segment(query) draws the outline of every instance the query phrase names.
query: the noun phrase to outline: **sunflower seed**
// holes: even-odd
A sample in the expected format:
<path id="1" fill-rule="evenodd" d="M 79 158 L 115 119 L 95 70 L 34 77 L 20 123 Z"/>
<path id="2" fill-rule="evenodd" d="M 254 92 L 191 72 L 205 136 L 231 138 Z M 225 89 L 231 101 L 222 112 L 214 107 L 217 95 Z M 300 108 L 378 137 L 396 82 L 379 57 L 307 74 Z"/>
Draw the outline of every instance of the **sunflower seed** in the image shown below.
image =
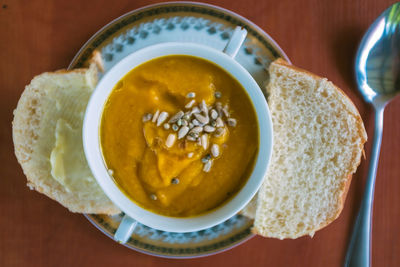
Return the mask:
<path id="1" fill-rule="evenodd" d="M 184 113 L 183 111 L 180 111 L 177 113 L 173 116 L 172 116 L 168 122 L 169 123 L 174 123 L 176 122 L 183 117 Z"/>
<path id="2" fill-rule="evenodd" d="M 211 147 L 211 152 L 213 156 L 214 157 L 218 157 L 219 155 L 219 146 L 217 144 L 213 144 Z"/>
<path id="3" fill-rule="evenodd" d="M 215 94 L 214 94 L 217 99 L 221 98 L 222 95 L 221 92 L 217 91 L 216 90 Z"/>
<path id="4" fill-rule="evenodd" d="M 191 113 L 190 112 L 186 112 L 184 116 L 183 115 L 182 119 L 187 120 L 189 121 L 191 116 Z"/>
<path id="5" fill-rule="evenodd" d="M 211 160 L 207 161 L 204 165 L 203 170 L 205 172 L 209 172 L 211 168 L 212 164 L 212 161 Z"/>
<path id="6" fill-rule="evenodd" d="M 168 148 L 172 147 L 176 140 L 176 135 L 174 134 L 169 134 L 166 141 L 166 145 Z"/>
<path id="7" fill-rule="evenodd" d="M 185 96 L 188 98 L 194 98 L 196 96 L 195 92 L 190 92 Z"/>
<path id="8" fill-rule="evenodd" d="M 214 132 L 215 130 L 215 128 L 211 126 L 207 125 L 205 126 L 204 127 L 204 131 L 210 133 Z"/>
<path id="9" fill-rule="evenodd" d="M 155 123 L 156 122 L 160 112 L 159 110 L 156 110 L 155 114 L 153 115 L 152 122 Z"/>
<path id="10" fill-rule="evenodd" d="M 201 125 L 199 121 L 197 119 L 193 119 L 192 122 L 194 126 L 198 126 Z"/>
<path id="11" fill-rule="evenodd" d="M 175 124 L 173 124 L 172 127 L 173 131 L 177 131 L 179 128 L 179 126 Z"/>
<path id="12" fill-rule="evenodd" d="M 205 100 L 202 100 L 202 101 L 199 106 L 200 106 L 200 110 L 205 114 L 209 113 L 208 112 L 208 108 L 206 102 L 205 104 Z"/>
<path id="13" fill-rule="evenodd" d="M 189 109 L 195 104 L 195 100 L 193 98 L 190 102 L 185 105 L 186 110 L 187 109 Z"/>
<path id="14" fill-rule="evenodd" d="M 165 130 L 166 130 L 170 129 L 170 125 L 171 124 L 165 123 L 163 126 Z"/>
<path id="15" fill-rule="evenodd" d="M 182 120 L 182 125 L 184 126 L 188 126 L 188 124 L 189 124 L 187 120 L 183 119 Z"/>
<path id="16" fill-rule="evenodd" d="M 231 117 L 230 116 L 228 109 L 228 107 L 226 104 L 223 109 L 222 110 L 222 111 L 226 117 L 227 118 Z"/>
<path id="17" fill-rule="evenodd" d="M 191 136 L 192 135 L 187 135 L 186 138 L 187 140 L 192 141 L 196 141 L 196 138 Z"/>
<path id="18" fill-rule="evenodd" d="M 218 128 L 215 133 L 214 135 L 217 137 L 218 137 L 222 136 L 225 132 L 225 128 Z"/>
<path id="19" fill-rule="evenodd" d="M 194 126 L 194 124 L 190 122 L 189 124 L 189 128 L 192 129 Z"/>
<path id="20" fill-rule="evenodd" d="M 208 115 L 207 117 L 199 114 L 194 114 L 194 115 L 198 121 L 202 124 L 207 124 L 209 121 Z"/>
<path id="21" fill-rule="evenodd" d="M 207 151 L 208 145 L 208 136 L 207 134 L 203 134 L 201 137 L 201 144 L 205 151 L 206 149 Z"/>
<path id="22" fill-rule="evenodd" d="M 206 154 L 201 160 L 204 164 L 205 163 L 211 159 L 211 155 L 210 154 Z"/>
<path id="23" fill-rule="evenodd" d="M 199 134 L 198 133 L 190 132 L 189 135 L 190 136 L 194 138 L 198 138 L 199 136 Z"/>
<path id="24" fill-rule="evenodd" d="M 232 118 L 228 118 L 227 122 L 229 126 L 234 127 L 238 124 L 237 123 L 236 119 Z"/>
<path id="25" fill-rule="evenodd" d="M 178 178 L 174 178 L 171 180 L 171 184 L 179 184 L 179 182 L 180 182 Z"/>
<path id="26" fill-rule="evenodd" d="M 187 154 L 188 159 L 189 158 L 192 158 L 194 154 L 195 153 L 191 152 Z"/>
<path id="27" fill-rule="evenodd" d="M 191 131 L 191 133 L 197 133 L 198 134 L 202 132 L 203 131 L 203 127 L 199 126 L 194 127 Z"/>
<path id="28" fill-rule="evenodd" d="M 216 120 L 216 127 L 223 127 L 224 126 L 224 122 L 223 121 L 219 116 Z"/>
<path id="29" fill-rule="evenodd" d="M 216 105 L 216 109 L 219 115 L 219 117 L 222 117 L 223 113 L 222 110 L 222 106 L 221 102 L 216 102 L 215 107 Z"/>
<path id="30" fill-rule="evenodd" d="M 182 119 L 180 119 L 175 123 L 179 126 L 182 126 Z"/>
<path id="31" fill-rule="evenodd" d="M 218 114 L 218 113 L 215 109 L 211 109 L 210 113 L 210 117 L 215 120 L 216 118 L 217 120 Z"/>
<path id="32" fill-rule="evenodd" d="M 187 134 L 189 130 L 189 127 L 185 126 L 182 126 L 179 131 L 178 134 L 178 139 L 182 139 Z"/>
<path id="33" fill-rule="evenodd" d="M 191 114 L 200 113 L 200 109 L 196 106 L 192 108 L 191 113 Z"/>
<path id="34" fill-rule="evenodd" d="M 152 114 L 150 113 L 145 113 L 147 114 L 143 115 L 142 120 L 143 122 L 147 122 L 147 121 L 151 120 L 152 116 Z"/>
<path id="35" fill-rule="evenodd" d="M 196 140 L 197 144 L 197 145 L 201 146 L 201 138 L 199 137 L 198 136 Z"/>
<path id="36" fill-rule="evenodd" d="M 154 194 L 150 194 L 150 198 L 153 200 L 157 200 L 157 196 Z"/>
<path id="37" fill-rule="evenodd" d="M 162 111 L 157 120 L 157 126 L 159 126 L 167 119 L 168 115 L 168 113 L 164 111 Z"/>

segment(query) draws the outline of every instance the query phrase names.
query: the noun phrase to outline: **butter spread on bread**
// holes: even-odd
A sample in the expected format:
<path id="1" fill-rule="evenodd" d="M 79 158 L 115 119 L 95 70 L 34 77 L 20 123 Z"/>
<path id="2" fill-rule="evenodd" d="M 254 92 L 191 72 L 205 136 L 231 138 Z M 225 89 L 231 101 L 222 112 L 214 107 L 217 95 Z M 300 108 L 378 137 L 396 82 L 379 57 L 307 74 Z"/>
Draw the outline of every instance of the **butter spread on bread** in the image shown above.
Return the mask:
<path id="1" fill-rule="evenodd" d="M 73 212 L 113 214 L 118 213 L 119 209 L 111 202 L 103 192 L 92 175 L 84 156 L 82 138 L 82 127 L 85 110 L 91 94 L 97 82 L 97 70 L 94 63 L 88 68 L 69 71 L 62 70 L 52 73 L 44 73 L 35 77 L 25 89 L 14 112 L 13 129 L 13 138 L 16 156 L 28 180 L 28 186 L 59 202 Z"/>

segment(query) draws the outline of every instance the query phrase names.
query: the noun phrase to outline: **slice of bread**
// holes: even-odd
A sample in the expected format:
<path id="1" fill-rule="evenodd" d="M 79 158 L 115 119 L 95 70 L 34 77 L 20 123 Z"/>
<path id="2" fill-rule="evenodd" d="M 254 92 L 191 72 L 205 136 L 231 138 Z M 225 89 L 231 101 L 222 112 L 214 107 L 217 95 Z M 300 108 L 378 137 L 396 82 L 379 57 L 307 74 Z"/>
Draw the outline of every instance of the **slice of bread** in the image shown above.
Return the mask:
<path id="1" fill-rule="evenodd" d="M 306 235 L 312 236 L 315 232 L 330 223 L 338 217 L 343 207 L 352 176 L 360 162 L 364 144 L 367 138 L 362 120 L 356 108 L 349 98 L 338 88 L 333 84 L 325 79 L 290 65 L 282 59 L 278 59 L 269 66 L 270 80 L 267 90 L 269 94 L 268 101 L 272 117 L 274 138 L 273 153 L 266 178 L 258 193 L 258 197 L 251 202 L 250 208 L 243 212 L 251 217 L 251 207 L 256 206 L 255 220 L 253 231 L 263 236 L 282 239 L 289 238 L 296 238 Z"/>
<path id="2" fill-rule="evenodd" d="M 57 201 L 73 212 L 90 213 L 115 214 L 120 211 L 105 195 L 93 177 L 88 166 L 84 155 L 81 135 L 84 112 L 92 91 L 97 83 L 97 70 L 94 63 L 87 69 L 78 69 L 71 71 L 62 70 L 52 73 L 44 73 L 35 77 L 25 89 L 14 112 L 13 129 L 13 138 L 16 156 L 27 178 L 29 187 L 38 191 Z"/>

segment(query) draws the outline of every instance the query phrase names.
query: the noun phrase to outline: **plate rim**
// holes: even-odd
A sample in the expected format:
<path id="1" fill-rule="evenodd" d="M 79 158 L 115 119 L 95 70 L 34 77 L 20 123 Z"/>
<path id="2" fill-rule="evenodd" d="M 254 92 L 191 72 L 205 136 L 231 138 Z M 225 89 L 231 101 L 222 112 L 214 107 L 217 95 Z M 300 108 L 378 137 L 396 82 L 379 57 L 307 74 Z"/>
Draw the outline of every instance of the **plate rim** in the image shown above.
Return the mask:
<path id="1" fill-rule="evenodd" d="M 136 9 L 134 9 L 125 13 L 106 24 L 98 30 L 82 45 L 73 58 L 67 68 L 69 70 L 73 69 L 78 62 L 79 59 L 85 51 L 100 35 L 114 24 L 119 22 L 125 18 L 130 16 L 135 13 L 139 13 L 146 10 L 150 10 L 154 8 L 178 5 L 201 7 L 219 11 L 232 16 L 250 27 L 258 34 L 266 39 L 271 46 L 275 49 L 278 54 L 284 58 L 287 62 L 291 64 L 290 60 L 286 54 L 274 39 L 270 35 L 257 25 L 248 19 L 235 12 L 219 6 L 207 3 L 188 1 L 171 1 L 169 2 L 158 3 L 146 5 Z M 176 259 L 187 259 L 200 258 L 215 255 L 232 249 L 248 241 L 257 235 L 250 232 L 250 234 L 241 240 L 233 244 L 211 252 L 206 252 L 202 254 L 192 255 L 182 255 L 184 256 L 158 254 L 155 252 L 151 252 L 134 246 L 130 246 L 127 244 L 122 244 L 123 246 L 140 253 L 161 258 Z M 90 214 L 83 214 L 88 221 L 104 234 L 116 242 L 111 234 L 107 232 L 107 230 L 100 227 L 90 216 Z"/>
<path id="2" fill-rule="evenodd" d="M 262 36 L 264 36 L 277 51 L 287 62 L 291 64 L 290 60 L 286 54 L 278 44 L 270 35 L 257 25 L 251 21 L 246 18 L 235 12 L 216 5 L 201 2 L 185 1 L 173 1 L 169 2 L 165 2 L 152 4 L 148 5 L 129 11 L 114 19 L 102 27 L 91 36 L 81 47 L 75 55 L 66 69 L 70 70 L 76 65 L 79 58 L 91 43 L 95 39 L 103 33 L 107 29 L 112 25 L 129 16 L 134 13 L 138 13 L 145 10 L 163 6 L 183 5 L 192 6 L 204 7 L 218 10 L 232 15 L 243 21 L 248 24 L 252 27 Z"/>
<path id="3" fill-rule="evenodd" d="M 113 236 L 104 229 L 99 227 L 99 226 L 91 217 L 90 219 L 90 214 L 83 214 L 86 219 L 94 226 L 104 234 L 116 243 L 117 243 L 127 248 L 135 251 L 141 253 L 151 256 L 160 257 L 158 258 L 175 259 L 188 259 L 201 258 L 210 256 L 218 254 L 232 249 L 248 241 L 256 236 L 256 234 L 251 233 L 246 237 L 230 246 L 225 247 L 211 252 L 206 252 L 202 254 L 192 255 L 182 255 L 184 256 L 170 255 L 158 254 L 154 252 L 147 251 L 140 248 L 134 246 L 130 246 L 127 244 L 119 243 L 115 240 Z"/>

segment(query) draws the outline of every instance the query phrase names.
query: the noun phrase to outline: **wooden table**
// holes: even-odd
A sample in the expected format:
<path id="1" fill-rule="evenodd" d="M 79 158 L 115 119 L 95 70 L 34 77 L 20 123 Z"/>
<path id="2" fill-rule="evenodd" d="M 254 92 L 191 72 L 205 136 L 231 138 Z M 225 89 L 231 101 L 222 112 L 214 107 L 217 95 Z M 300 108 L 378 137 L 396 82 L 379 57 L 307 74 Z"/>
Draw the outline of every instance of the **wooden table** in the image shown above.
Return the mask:
<path id="1" fill-rule="evenodd" d="M 340 266 L 343 261 L 348 241 L 363 192 L 368 162 L 364 160 L 354 177 L 343 212 L 337 220 L 314 236 L 285 241 L 255 237 L 246 243 L 227 252 L 204 258 L 189 260 L 172 260 L 153 257 L 137 253 L 117 244 L 94 228 L 82 215 L 70 213 L 60 205 L 44 196 L 28 189 L 24 175 L 14 156 L 11 130 L 12 112 L 24 87 L 37 74 L 66 67 L 83 43 L 101 27 L 113 19 L 131 10 L 157 2 L 144 0 L 84 1 L 80 0 L 58 1 L 37 0 L 33 1 L 13 0 L 0 0 L 0 83 L 1 87 L 0 122 L 0 160 L 3 171 L 0 180 L 0 266 L 201 266 Z M 215 0 L 210 3 L 230 9 L 253 21 L 271 35 L 287 54 L 294 64 L 329 78 L 346 92 L 359 108 L 372 141 L 373 110 L 364 103 L 358 94 L 353 79 L 353 61 L 357 46 L 363 34 L 371 22 L 394 1 L 382 0 L 306 0 L 302 1 L 276 0 Z M 400 266 L 400 150 L 400 97 L 386 108 L 382 149 L 376 185 L 373 230 L 373 266 Z M 370 152 L 370 141 L 366 146 L 367 160 Z"/>

